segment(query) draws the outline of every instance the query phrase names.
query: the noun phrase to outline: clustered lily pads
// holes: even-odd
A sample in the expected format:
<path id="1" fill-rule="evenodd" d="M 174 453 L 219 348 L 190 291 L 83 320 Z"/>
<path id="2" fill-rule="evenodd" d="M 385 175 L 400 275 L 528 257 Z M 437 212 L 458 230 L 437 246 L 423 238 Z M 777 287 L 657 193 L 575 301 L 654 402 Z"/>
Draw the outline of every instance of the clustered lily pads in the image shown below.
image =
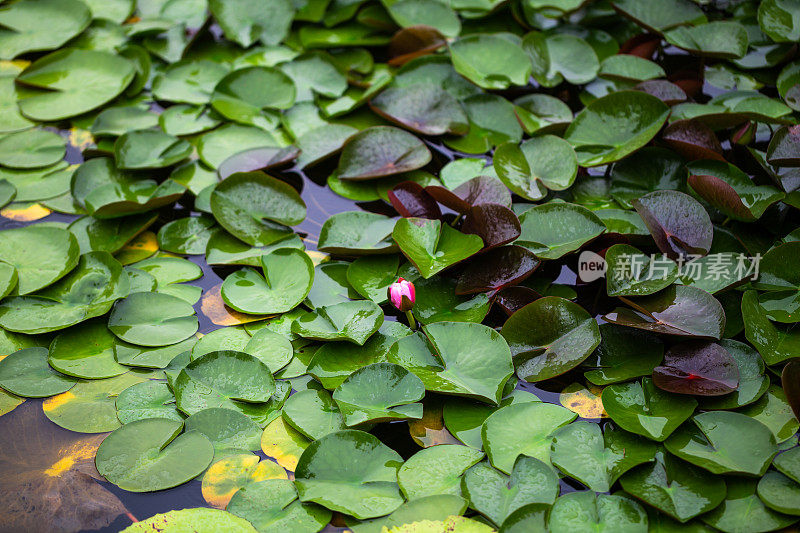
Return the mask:
<path id="1" fill-rule="evenodd" d="M 52 502 L 94 512 L 90 520 L 58 524 L 65 531 L 120 525 L 126 531 L 317 532 L 329 527 L 374 532 L 787 531 L 800 521 L 800 57 L 800 2 L 794 0 L 18 0 L 0 6 L 0 431 L 32 439 L 32 417 L 84 444 L 40 454 L 51 466 L 16 476 L 0 498 L 4 528 L 24 532 Z M 122 513 L 129 493 L 171 492 L 148 517 Z M 7 446 L 0 450 L 0 465 L 17 465 Z"/>

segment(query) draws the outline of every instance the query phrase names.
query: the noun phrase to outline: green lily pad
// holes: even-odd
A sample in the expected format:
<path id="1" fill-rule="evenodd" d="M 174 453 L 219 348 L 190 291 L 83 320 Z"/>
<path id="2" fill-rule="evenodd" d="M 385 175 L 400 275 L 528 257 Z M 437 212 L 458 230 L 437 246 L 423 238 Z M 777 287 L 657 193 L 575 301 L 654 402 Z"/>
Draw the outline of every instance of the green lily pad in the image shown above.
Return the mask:
<path id="1" fill-rule="evenodd" d="M 397 482 L 397 471 L 403 462 L 401 456 L 380 442 L 375 436 L 356 430 L 344 430 L 327 435 L 311 443 L 302 453 L 295 471 L 295 483 L 301 502 L 313 502 L 332 510 L 339 511 L 363 519 L 386 515 L 401 505 L 403 501 Z"/>
<path id="2" fill-rule="evenodd" d="M 192 146 L 186 141 L 170 135 L 156 129 L 127 132 L 120 136 L 114 144 L 115 157 L 118 168 L 123 169 L 146 169 L 167 167 L 186 159 L 192 152 Z"/>
<path id="3" fill-rule="evenodd" d="M 635 21 L 638 24 L 649 30 L 660 33 L 673 27 L 688 24 L 704 23 L 707 19 L 700 7 L 689 0 L 665 0 L 654 5 L 640 3 L 636 0 L 614 0 L 613 7 Z"/>
<path id="4" fill-rule="evenodd" d="M 647 526 L 648 522 L 647 515 L 643 508 L 633 500 L 621 495 L 598 494 L 591 492 L 572 492 L 559 497 L 551 508 L 548 526 L 553 533 L 566 533 L 570 531 L 602 530 L 615 531 L 623 531 L 633 533 L 644 533 L 648 530 Z"/>
<path id="5" fill-rule="evenodd" d="M 269 110 L 286 109 L 291 107 L 295 99 L 295 87 L 291 78 L 276 68 L 254 66 L 233 71 L 220 80 L 214 90 L 210 103 L 214 110 L 224 117 L 245 124 L 250 124 L 271 129 L 277 125 L 278 116 Z"/>
<path id="6" fill-rule="evenodd" d="M 722 504 L 702 517 L 703 521 L 711 526 L 724 531 L 757 531 L 761 532 L 778 530 L 790 526 L 798 518 L 776 512 L 765 506 L 756 493 L 758 483 L 754 480 L 738 478 L 728 478 L 726 482 L 727 488 L 727 495 Z"/>
<path id="7" fill-rule="evenodd" d="M 506 89 L 513 85 L 523 86 L 527 84 L 532 70 L 530 60 L 515 40 L 517 38 L 509 34 L 476 34 L 461 38 L 450 44 L 449 48 L 453 66 L 457 72 L 477 85 L 486 89 Z"/>
<path id="8" fill-rule="evenodd" d="M 655 386 L 651 378 L 645 377 L 639 382 L 616 383 L 605 388 L 602 393 L 603 407 L 615 423 L 625 430 L 644 436 L 659 442 L 664 440 L 695 412 L 697 401 L 693 398 L 664 391 Z"/>
<path id="9" fill-rule="evenodd" d="M 539 299 L 517 311 L 506 322 L 501 331 L 502 335 L 508 342 L 516 362 L 517 374 L 521 378 L 531 382 L 545 380 L 562 374 L 577 366 L 587 358 L 599 344 L 601 339 L 597 323 L 583 308 L 563 298 L 551 296 Z"/>
<path id="10" fill-rule="evenodd" d="M 183 341 L 195 333 L 198 328 L 198 320 L 191 305 L 179 298 L 165 294 L 140 292 L 132 294 L 115 305 L 109 318 L 109 329 L 118 337 L 124 341 L 143 346 L 163 346 Z"/>
<path id="11" fill-rule="evenodd" d="M 467 471 L 462 482 L 463 491 L 470 500 L 472 507 L 495 524 L 502 524 L 509 515 L 522 506 L 534 503 L 550 505 L 555 501 L 559 491 L 557 475 L 552 467 L 536 458 L 521 456 L 514 463 L 509 476 L 493 468 L 486 462 L 478 463 Z"/>
<path id="12" fill-rule="evenodd" d="M 667 257 L 647 256 L 634 247 L 623 244 L 615 244 L 606 250 L 605 258 L 608 266 L 606 289 L 609 296 L 642 296 L 655 293 L 671 285 L 678 278 L 678 265 Z"/>
<path id="13" fill-rule="evenodd" d="M 462 480 L 465 472 L 484 457 L 483 452 L 459 445 L 444 444 L 422 449 L 417 452 L 404 463 L 398 471 L 398 481 L 400 488 L 407 499 L 412 500 L 440 494 L 462 495 Z"/>
<path id="14" fill-rule="evenodd" d="M 181 354 L 186 353 L 188 363 L 188 353 L 197 341 L 196 337 L 192 336 L 185 340 L 177 343 L 161 347 L 147 347 L 134 345 L 118 340 L 115 343 L 114 347 L 115 357 L 118 362 L 127 366 L 150 368 L 164 368 L 168 366 L 171 361 Z"/>
<path id="15" fill-rule="evenodd" d="M 556 191 L 568 189 L 576 178 L 578 166 L 574 150 L 570 144 L 559 137 L 546 134 L 524 141 L 519 147 L 512 143 L 504 143 L 497 148 L 494 155 L 493 164 L 499 178 L 515 193 L 529 200 L 539 200 L 547 194 L 545 188 Z"/>
<path id="16" fill-rule="evenodd" d="M 318 308 L 312 312 L 308 312 L 295 321 L 292 326 L 292 332 L 309 339 L 322 340 L 349 341 L 362 346 L 372 334 L 376 332 L 383 322 L 383 312 L 373 301 L 362 301 L 345 302 Z"/>
<path id="17" fill-rule="evenodd" d="M 771 509 L 778 512 L 797 516 L 800 515 L 800 504 L 796 503 L 800 500 L 800 485 L 788 477 L 778 472 L 768 472 L 758 483 L 757 491 L 758 495 L 762 502 Z"/>
<path id="18" fill-rule="evenodd" d="M 24 295 L 38 290 L 51 284 L 68 273 L 79 263 L 79 253 L 78 244 L 74 236 L 67 230 L 60 228 L 35 225 L 22 228 L 9 229 L 0 233 L 0 260 L 13 266 L 18 273 L 17 294 Z"/>
<path id="19" fill-rule="evenodd" d="M 61 161 L 65 154 L 65 140 L 57 134 L 49 131 L 36 129 L 29 129 L 24 131 L 13 133 L 0 138 L 0 165 L 16 169 L 28 169 L 45 167 Z"/>
<path id="20" fill-rule="evenodd" d="M 290 426 L 312 440 L 321 438 L 328 434 L 347 428 L 343 414 L 328 392 L 324 390 L 307 389 L 292 394 L 282 408 L 282 415 L 285 422 Z"/>
<path id="21" fill-rule="evenodd" d="M 134 77 L 134 64 L 123 57 L 108 52 L 65 48 L 36 60 L 17 77 L 18 81 L 31 88 L 19 102 L 19 107 L 23 115 L 31 119 L 41 121 L 55 121 L 79 115 L 99 107 L 116 97 L 127 87 Z M 87 84 L 86 79 L 92 79 L 91 83 Z"/>
<path id="22" fill-rule="evenodd" d="M 697 55 L 718 58 L 741 58 L 747 52 L 748 42 L 748 35 L 745 27 L 737 22 L 729 21 L 717 21 L 695 26 L 682 26 L 666 32 L 663 37 L 671 44 Z"/>
<path id="23" fill-rule="evenodd" d="M 78 266 L 67 275 L 48 287 L 40 291 L 34 296 L 13 297 L 0 303 L 0 325 L 9 330 L 27 333 L 42 333 L 61 329 L 108 312 L 116 300 L 127 296 L 130 290 L 129 280 L 121 265 L 108 252 L 92 252 L 82 255 Z"/>
<path id="24" fill-rule="evenodd" d="M 63 332 L 54 339 L 50 346 L 48 363 L 57 371 L 77 378 L 92 379 L 107 378 L 126 373 L 129 369 L 116 361 L 114 355 L 114 347 L 116 338 L 108 329 L 103 321 L 91 321 Z"/>
<path id="25" fill-rule="evenodd" d="M 672 434 L 665 442 L 667 450 L 678 457 L 703 468 L 715 474 L 732 473 L 742 475 L 761 476 L 765 472 L 777 450 L 775 437 L 767 426 L 743 414 L 723 411 L 713 411 L 696 415 Z"/>
<path id="26" fill-rule="evenodd" d="M 331 515 L 330 511 L 317 505 L 298 502 L 298 495 L 293 483 L 283 479 L 268 479 L 249 483 L 235 493 L 228 504 L 226 509 L 230 512 L 245 519 L 256 526 L 258 531 L 278 531 L 294 529 L 300 529 L 304 531 L 315 532 L 321 530 L 330 521 Z"/>
<path id="27" fill-rule="evenodd" d="M 561 471 L 574 478 L 596 492 L 608 492 L 619 477 L 632 468 L 640 464 L 652 461 L 656 450 L 655 446 L 647 440 L 612 426 L 606 426 L 602 432 L 599 425 L 585 421 L 577 421 L 561 428 L 553 434 L 551 460 Z"/>
<path id="28" fill-rule="evenodd" d="M 506 406 L 494 412 L 483 423 L 481 432 L 484 448 L 492 465 L 504 472 L 510 473 L 517 458 L 521 456 L 534 457 L 550 465 L 551 449 L 555 432 L 561 427 L 570 423 L 577 417 L 575 413 L 561 406 L 540 402 L 524 402 Z"/>
<path id="29" fill-rule="evenodd" d="M 396 220 L 380 214 L 359 211 L 346 211 L 332 215 L 327 219 L 320 230 L 318 243 L 318 247 L 322 252 L 345 255 L 366 255 L 390 253 L 396 251 L 396 247 L 389 237 L 396 224 Z"/>
<path id="30" fill-rule="evenodd" d="M 482 293 L 462 296 L 457 294 L 458 282 L 450 278 L 435 276 L 428 279 L 422 278 L 414 281 L 416 289 L 416 297 L 413 310 L 415 319 L 423 324 L 445 321 L 460 322 L 481 322 L 489 312 L 491 303 L 487 295 Z"/>
<path id="31" fill-rule="evenodd" d="M 795 324 L 776 324 L 769 319 L 765 310 L 759 303 L 756 291 L 746 291 L 742 297 L 741 302 L 742 315 L 744 322 L 746 337 L 758 351 L 768 365 L 777 364 L 795 357 L 800 346 L 800 333 Z"/>
<path id="32" fill-rule="evenodd" d="M 613 164 L 611 171 L 611 184 L 610 193 L 614 199 L 627 209 L 633 208 L 632 201 L 650 192 L 657 190 L 678 189 L 682 188 L 685 176 L 684 160 L 673 151 L 657 147 L 646 147 Z"/>
<path id="33" fill-rule="evenodd" d="M 4 8 L 3 12 L 0 16 L 0 25 L 3 29 L 0 33 L 0 49 L 4 50 L 0 56 L 4 59 L 12 59 L 26 52 L 52 50 L 58 48 L 83 31 L 91 22 L 92 14 L 86 3 L 74 0 L 27 0 Z M 53 21 L 53 24 L 42 24 L 43 20 Z"/>
<path id="34" fill-rule="evenodd" d="M 208 242 L 213 235 L 220 230 L 215 225 L 215 220 L 205 214 L 198 217 L 187 217 L 175 220 L 166 224 L 159 229 L 157 239 L 159 249 L 174 253 L 192 255 L 205 254 Z"/>
<path id="35" fill-rule="evenodd" d="M 401 218 L 395 225 L 392 235 L 403 253 L 414 265 L 426 279 L 446 268 L 473 255 L 483 247 L 483 241 L 479 236 L 464 234 L 447 225 L 443 225 L 440 220 L 432 220 L 416 218 Z"/>
<path id="36" fill-rule="evenodd" d="M 76 380 L 53 370 L 48 363 L 48 349 L 39 347 L 32 347 L 19 350 L 9 355 L 0 361 L 0 384 L 5 390 L 23 397 L 46 397 L 66 392 L 75 385 Z"/>
<path id="37" fill-rule="evenodd" d="M 115 405 L 115 400 L 120 393 L 133 385 L 140 383 L 147 379 L 146 375 L 134 372 L 130 372 L 110 378 L 94 380 L 80 381 L 68 391 L 45 400 L 42 406 L 45 416 L 51 421 L 59 426 L 72 431 L 84 433 L 100 433 L 114 430 L 120 426 Z"/>
<path id="38" fill-rule="evenodd" d="M 174 404 L 174 397 L 166 382 L 152 381 L 135 384 L 120 392 L 115 401 L 117 417 L 122 424 L 126 424 L 138 420 L 149 418 L 163 418 L 182 422 L 183 418 L 177 410 Z"/>
<path id="39" fill-rule="evenodd" d="M 377 331 L 361 347 L 350 343 L 326 343 L 317 350 L 307 368 L 307 372 L 321 383 L 325 388 L 332 390 L 339 386 L 350 374 L 367 365 L 384 361 L 391 345 L 401 338 L 413 334 L 409 328 L 397 322 L 385 321 Z"/>
<path id="40" fill-rule="evenodd" d="M 493 404 L 499 403 L 503 388 L 513 372 L 510 349 L 500 334 L 488 327 L 481 324 L 457 322 L 437 322 L 423 327 L 423 332 L 401 338 L 388 350 L 387 359 L 391 362 L 403 366 L 422 380 L 427 390 L 443 393 L 469 397 Z"/>
<path id="41" fill-rule="evenodd" d="M 228 39 L 234 41 L 244 48 L 248 48 L 257 41 L 261 41 L 265 45 L 277 44 L 285 37 L 289 29 L 294 13 L 293 4 L 287 0 L 278 0 L 266 7 L 253 0 L 235 0 L 231 1 L 215 0 L 210 0 L 209 8 Z"/>
<path id="42" fill-rule="evenodd" d="M 361 368 L 350 375 L 337 387 L 333 394 L 333 399 L 341 410 L 349 427 L 368 422 L 381 422 L 393 420 L 414 419 L 422 418 L 422 404 L 417 402 L 423 398 L 425 391 L 424 383 L 416 376 L 401 366 L 390 363 L 376 363 Z"/>
<path id="43" fill-rule="evenodd" d="M 605 226 L 599 218 L 586 208 L 573 204 L 556 202 L 552 202 L 530 208 L 519 216 L 521 227 L 521 234 L 516 243 L 529 249 L 538 257 L 544 259 L 557 259 L 580 248 L 584 244 L 590 241 L 605 231 Z"/>
<path id="44" fill-rule="evenodd" d="M 142 492 L 160 490 L 176 486 L 197 476 L 210 464 L 213 456 L 213 447 L 208 439 L 198 432 L 181 433 L 183 422 L 164 419 L 144 419 L 127 424 L 116 430 L 103 441 L 97 451 L 96 463 L 99 473 L 112 483 L 130 492 Z"/>
<path id="45" fill-rule="evenodd" d="M 211 209 L 214 216 L 223 227 L 237 238 L 254 246 L 266 246 L 285 236 L 290 231 L 283 225 L 297 225 L 306 217 L 306 207 L 299 195 L 290 185 L 260 172 L 234 174 L 215 187 L 211 195 Z"/>
<path id="46" fill-rule="evenodd" d="M 567 129 L 564 138 L 574 146 L 580 166 L 597 166 L 620 160 L 643 146 L 654 137 L 669 116 L 669 108 L 656 97 L 637 91 L 620 91 L 597 99 L 581 111 Z"/>
<path id="47" fill-rule="evenodd" d="M 239 412 L 223 408 L 211 407 L 197 412 L 185 419 L 185 431 L 196 431 L 206 436 L 212 443 L 216 450 L 234 449 L 255 451 L 260 449 L 262 430 L 260 426 L 250 418 Z"/>
<path id="48" fill-rule="evenodd" d="M 228 276 L 223 283 L 221 290 L 222 297 L 227 305 L 240 312 L 254 314 L 275 314 L 287 312 L 299 305 L 309 293 L 314 279 L 314 266 L 309 256 L 302 250 L 291 248 L 282 248 L 271 252 L 261 257 L 263 276 L 252 269 L 242 269 Z"/>
<path id="49" fill-rule="evenodd" d="M 253 533 L 257 531 L 249 521 L 222 510 L 207 508 L 193 508 L 189 509 L 173 510 L 166 513 L 158 514 L 135 523 L 123 530 L 126 533 L 143 533 L 154 528 L 184 528 L 195 529 L 207 527 L 223 529 L 230 533 Z"/>
<path id="50" fill-rule="evenodd" d="M 681 461 L 670 454 L 658 451 L 653 463 L 640 466 L 622 476 L 621 483 L 625 491 L 683 523 L 716 507 L 724 500 L 726 491 L 725 484 L 721 478 L 711 477 L 703 470 Z"/>
<path id="51" fill-rule="evenodd" d="M 601 341 L 594 353 L 583 364 L 594 369 L 583 373 L 587 380 L 598 386 L 622 382 L 636 377 L 650 375 L 655 367 L 662 362 L 665 347 L 658 337 L 644 332 L 609 324 L 601 324 L 599 328 L 601 336 Z"/>
<path id="52" fill-rule="evenodd" d="M 424 135 L 439 135 L 448 134 L 461 135 L 466 134 L 469 128 L 468 118 L 460 103 L 447 91 L 433 84 L 418 84 L 405 87 L 395 88 L 388 88 L 370 101 L 370 106 L 377 113 L 391 121 L 416 133 Z"/>
<path id="53" fill-rule="evenodd" d="M 765 394 L 761 396 L 758 400 L 739 410 L 739 412 L 747 415 L 761 422 L 771 430 L 777 442 L 781 443 L 793 437 L 800 428 L 800 423 L 795 417 L 786 397 L 784 390 L 779 386 L 771 385 Z"/>
<path id="54" fill-rule="evenodd" d="M 183 368 L 174 383 L 173 389 L 175 393 L 177 407 L 185 413 L 191 415 L 208 408 L 219 407 L 241 412 L 254 418 L 267 408 L 264 404 L 269 401 L 276 389 L 275 382 L 267 366 L 253 356 L 237 351 L 218 351 L 209 353 L 191 362 Z"/>
<path id="55" fill-rule="evenodd" d="M 362 296 L 380 304 L 387 301 L 387 288 L 396 281 L 399 259 L 395 256 L 362 257 L 351 263 L 347 270 L 347 279 L 350 285 Z"/>
<path id="56" fill-rule="evenodd" d="M 523 39 L 523 48 L 531 58 L 533 69 L 532 75 L 543 87 L 553 87 L 565 80 L 572 84 L 579 85 L 587 83 L 595 78 L 600 66 L 597 54 L 590 44 L 580 37 L 575 35 L 560 33 L 556 33 L 549 35 L 537 32 L 531 32 Z"/>
<path id="57" fill-rule="evenodd" d="M 410 171 L 423 167 L 431 160 L 431 154 L 428 148 L 415 136 L 401 129 L 385 126 L 377 126 L 363 130 L 349 138 L 343 147 L 338 169 L 338 177 L 343 180 L 363 180 L 387 176 Z"/>

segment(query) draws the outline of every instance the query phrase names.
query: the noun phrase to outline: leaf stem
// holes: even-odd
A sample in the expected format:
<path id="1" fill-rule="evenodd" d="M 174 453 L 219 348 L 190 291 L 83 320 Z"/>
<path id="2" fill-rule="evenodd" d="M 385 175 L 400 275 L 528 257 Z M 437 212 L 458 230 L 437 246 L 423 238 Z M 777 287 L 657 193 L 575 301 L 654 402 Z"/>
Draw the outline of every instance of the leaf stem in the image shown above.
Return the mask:
<path id="1" fill-rule="evenodd" d="M 408 322 L 409 326 L 412 330 L 416 330 L 417 326 L 416 321 L 413 315 L 412 311 L 408 310 L 410 311 L 406 311 L 406 315 Z"/>

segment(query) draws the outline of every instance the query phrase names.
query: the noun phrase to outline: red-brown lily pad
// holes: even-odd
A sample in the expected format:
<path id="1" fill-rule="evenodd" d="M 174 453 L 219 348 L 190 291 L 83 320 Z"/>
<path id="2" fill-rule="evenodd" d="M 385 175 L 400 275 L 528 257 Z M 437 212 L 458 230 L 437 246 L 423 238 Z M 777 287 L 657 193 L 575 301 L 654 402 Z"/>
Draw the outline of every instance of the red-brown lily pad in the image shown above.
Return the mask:
<path id="1" fill-rule="evenodd" d="M 431 219 L 439 219 L 442 215 L 440 208 L 435 199 L 418 183 L 410 181 L 405 181 L 395 186 L 393 189 L 389 190 L 387 194 L 392 205 L 402 217 L 417 217 Z"/>
<path id="2" fill-rule="evenodd" d="M 713 159 L 724 161 L 721 144 L 712 129 L 701 122 L 693 120 L 678 120 L 666 127 L 662 135 L 663 140 L 677 152 L 688 160 Z"/>
<path id="3" fill-rule="evenodd" d="M 713 238 L 713 227 L 709 216 L 704 207 L 696 200 L 687 194 L 672 190 L 658 190 L 645 195 L 631 202 L 652 235 L 659 249 L 673 259 L 686 254 L 703 255 L 708 254 Z"/>
<path id="4" fill-rule="evenodd" d="M 481 237 L 486 248 L 494 248 L 513 241 L 519 237 L 521 233 L 520 221 L 512 210 L 499 204 L 484 204 L 472 206 L 468 211 L 461 229 L 463 233 L 477 235 Z"/>
<path id="5" fill-rule="evenodd" d="M 540 263 L 530 251 L 520 246 L 510 245 L 491 250 L 486 253 L 475 258 L 464 270 L 459 277 L 455 292 L 460 295 L 500 290 L 520 283 L 534 272 Z M 526 303 L 534 300 L 530 299 Z"/>
<path id="6" fill-rule="evenodd" d="M 393 66 L 401 66 L 415 58 L 429 54 L 446 45 L 446 39 L 439 31 L 432 27 L 424 25 L 416 25 L 403 28 L 396 32 L 389 43 L 388 51 L 391 58 L 388 63 Z"/>
<path id="7" fill-rule="evenodd" d="M 426 187 L 427 192 L 443 205 L 460 213 L 465 213 L 473 206 L 485 204 L 499 204 L 507 207 L 511 207 L 511 194 L 502 182 L 492 176 L 478 176 L 471 179 L 452 190 L 441 186 L 433 185 Z"/>
<path id="8" fill-rule="evenodd" d="M 377 126 L 365 129 L 349 138 L 343 146 L 338 169 L 340 180 L 364 180 L 393 175 L 418 169 L 427 164 L 431 159 L 431 153 L 424 143 L 411 133 L 398 128 L 387 126 Z"/>
<path id="9" fill-rule="evenodd" d="M 739 384 L 739 371 L 736 362 L 727 350 L 715 342 L 691 341 L 675 345 L 666 352 L 662 365 L 655 367 L 653 373 L 653 383 L 662 390 L 674 393 L 701 396 L 721 396 L 735 391 Z"/>

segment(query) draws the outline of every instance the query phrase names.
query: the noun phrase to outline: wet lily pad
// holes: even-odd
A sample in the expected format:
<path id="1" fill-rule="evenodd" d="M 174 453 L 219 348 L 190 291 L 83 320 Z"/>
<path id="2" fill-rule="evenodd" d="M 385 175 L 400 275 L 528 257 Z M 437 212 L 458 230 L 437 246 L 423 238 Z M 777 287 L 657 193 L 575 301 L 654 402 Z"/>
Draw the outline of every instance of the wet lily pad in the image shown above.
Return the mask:
<path id="1" fill-rule="evenodd" d="M 605 231 L 605 226 L 599 218 L 586 208 L 573 204 L 552 202 L 531 208 L 520 215 L 521 235 L 516 243 L 529 249 L 538 257 L 544 259 L 557 259 L 579 248 Z"/>
<path id="2" fill-rule="evenodd" d="M 462 495 L 462 481 L 464 473 L 472 466 L 483 458 L 484 453 L 464 446 L 443 444 L 420 450 L 405 462 L 398 471 L 398 483 L 404 495 L 410 500 L 440 494 Z"/>
<path id="3" fill-rule="evenodd" d="M 512 85 L 526 85 L 532 69 L 530 60 L 514 40 L 513 36 L 506 34 L 478 34 L 464 37 L 450 44 L 450 53 L 455 70 L 477 85 L 487 89 L 505 89 Z"/>
<path id="4" fill-rule="evenodd" d="M 403 130 L 392 127 L 379 126 L 366 129 L 353 136 L 344 144 L 338 169 L 339 178 L 343 180 L 360 180 L 371 179 L 411 171 L 422 167 L 430 161 L 431 155 L 427 147 L 415 136 Z"/>
<path id="5" fill-rule="evenodd" d="M 164 419 L 146 419 L 130 423 L 116 430 L 103 441 L 97 452 L 96 464 L 99 472 L 112 483 L 128 491 L 141 492 L 170 488 L 191 479 L 202 472 L 208 466 L 213 456 L 213 447 L 206 437 L 196 432 L 181 433 L 183 426 L 182 422 Z"/>
<path id="6" fill-rule="evenodd" d="M 636 91 L 620 91 L 596 100 L 577 115 L 566 131 L 564 138 L 574 146 L 580 166 L 595 166 L 609 163 L 619 160 L 642 147 L 654 137 L 669 116 L 669 108 L 654 96 Z"/>
<path id="7" fill-rule="evenodd" d="M 74 236 L 67 230 L 55 227 L 36 226 L 10 229 L 0 233 L 0 259 L 14 267 L 18 274 L 17 294 L 24 295 L 38 290 L 49 285 L 64 276 L 78 264 L 79 258 L 78 244 Z"/>
<path id="8" fill-rule="evenodd" d="M 0 384 L 5 390 L 23 397 L 47 397 L 67 391 L 75 385 L 76 380 L 52 369 L 47 362 L 48 352 L 46 348 L 34 347 L 36 348 L 24 348 L 9 355 L 0 362 Z"/>
<path id="9" fill-rule="evenodd" d="M 336 510 L 363 519 L 386 515 L 397 508 L 403 501 L 397 482 L 397 471 L 403 462 L 402 458 L 372 435 L 358 430 L 345 430 L 330 434 L 315 441 L 305 449 L 299 460 L 295 473 L 297 490 L 301 502 L 313 502 L 332 510 Z"/>
<path id="10" fill-rule="evenodd" d="M 198 321 L 193 308 L 182 299 L 167 294 L 138 292 L 132 294 L 115 305 L 109 318 L 109 328 L 116 336 L 125 341 L 143 346 L 163 346 L 183 341 L 195 333 L 198 328 Z"/>
<path id="11" fill-rule="evenodd" d="M 669 392 L 702 396 L 719 396 L 727 394 L 737 389 L 739 385 L 739 371 L 732 356 L 720 344 L 698 341 L 691 341 L 672 346 L 666 353 L 662 364 L 653 370 L 653 383 L 658 387 Z"/>
<path id="12" fill-rule="evenodd" d="M 404 218 L 397 221 L 392 234 L 404 255 L 409 259 L 420 272 L 424 278 L 429 278 L 440 271 L 473 255 L 483 247 L 483 240 L 478 235 L 467 235 L 454 229 L 438 220 L 418 219 L 420 218 L 408 219 Z"/>
<path id="13" fill-rule="evenodd" d="M 576 304 L 562 298 L 550 296 L 539 299 L 517 311 L 506 322 L 501 332 L 503 336 L 508 342 L 516 362 L 517 374 L 520 378 L 533 382 L 548 379 L 564 373 L 577 366 L 586 359 L 599 344 L 601 339 L 597 323 L 586 311 Z"/>
<path id="14" fill-rule="evenodd" d="M 647 529 L 647 515 L 643 508 L 633 500 L 621 495 L 598 494 L 591 492 L 574 492 L 560 496 L 556 501 L 551 509 L 548 525 L 551 531 L 560 533 L 564 532 L 591 529 L 603 529 L 644 533 Z"/>
<path id="15" fill-rule="evenodd" d="M 344 417 L 338 406 L 327 391 L 309 389 L 292 394 L 283 407 L 282 412 L 283 419 L 292 427 L 310 439 L 315 440 L 334 432 L 347 428 Z"/>
<path id="16" fill-rule="evenodd" d="M 578 480 L 596 492 L 607 492 L 621 475 L 640 464 L 652 461 L 656 450 L 655 445 L 645 439 L 607 425 L 602 432 L 599 425 L 590 422 L 578 421 L 556 430 L 552 443 L 551 460 L 561 471 Z"/>
<path id="17" fill-rule="evenodd" d="M 389 88 L 383 91 L 370 102 L 371 107 L 378 113 L 401 126 L 423 135 L 437 135 L 450 134 L 461 135 L 467 133 L 469 127 L 467 115 L 457 100 L 446 91 L 432 84 L 419 84 L 400 88 Z"/>
<path id="18" fill-rule="evenodd" d="M 317 505 L 301 503 L 297 500 L 298 496 L 296 489 L 291 481 L 280 479 L 270 479 L 250 483 L 234 494 L 227 507 L 228 511 L 238 516 L 246 518 L 248 522 L 256 525 L 258 531 L 278 531 L 290 528 L 302 528 L 307 531 L 320 531 L 330 520 L 332 512 Z"/>
<path id="19" fill-rule="evenodd" d="M 376 332 L 383 322 L 383 313 L 379 307 L 371 301 L 358 301 L 344 302 L 330 306 L 320 307 L 314 311 L 306 313 L 296 320 L 292 326 L 292 332 L 308 339 L 349 341 L 362 346 L 372 334 Z"/>

